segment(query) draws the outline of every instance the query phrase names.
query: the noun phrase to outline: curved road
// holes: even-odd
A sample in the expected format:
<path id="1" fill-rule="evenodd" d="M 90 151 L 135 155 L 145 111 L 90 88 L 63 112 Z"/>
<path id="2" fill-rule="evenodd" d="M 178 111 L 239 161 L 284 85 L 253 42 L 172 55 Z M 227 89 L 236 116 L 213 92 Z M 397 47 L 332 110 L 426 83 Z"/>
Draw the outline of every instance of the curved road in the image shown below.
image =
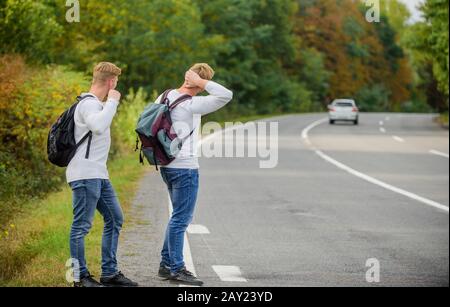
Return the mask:
<path id="1" fill-rule="evenodd" d="M 449 133 L 433 123 L 433 115 L 378 114 L 361 114 L 361 125 L 339 124 L 332 126 L 325 122 L 311 129 L 308 134 L 312 147 L 300 137 L 306 127 L 327 116 L 323 114 L 286 116 L 268 120 L 279 122 L 279 165 L 272 169 L 260 169 L 257 158 L 201 158 L 201 187 L 196 215 L 193 224 L 207 227 L 209 234 L 189 234 L 190 245 L 196 271 L 206 282 L 208 286 L 368 286 L 366 260 L 376 257 L 380 266 L 380 282 L 374 284 L 385 286 L 449 286 L 449 162 L 448 157 Z M 445 211 L 357 177 L 318 156 L 313 149 L 317 149 L 337 161 L 370 177 L 443 206 Z M 234 132 L 227 132 L 228 140 Z"/>

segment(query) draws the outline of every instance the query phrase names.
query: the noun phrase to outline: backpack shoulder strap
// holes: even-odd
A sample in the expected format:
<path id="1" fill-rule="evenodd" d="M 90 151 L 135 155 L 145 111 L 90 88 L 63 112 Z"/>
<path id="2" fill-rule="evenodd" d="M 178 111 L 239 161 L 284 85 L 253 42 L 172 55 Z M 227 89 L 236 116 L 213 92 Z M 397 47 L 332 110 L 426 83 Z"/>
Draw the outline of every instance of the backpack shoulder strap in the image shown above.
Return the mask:
<path id="1" fill-rule="evenodd" d="M 170 100 L 169 102 L 168 96 L 171 91 L 173 90 L 171 89 L 167 90 L 163 93 L 163 94 L 160 101 L 160 104 L 164 104 L 168 106 L 169 106 Z"/>
<path id="2" fill-rule="evenodd" d="M 180 97 L 172 103 L 169 107 L 169 111 L 172 111 L 174 109 L 183 102 L 186 101 L 193 98 L 192 97 L 192 96 L 186 94 Z"/>
<path id="3" fill-rule="evenodd" d="M 81 95 L 77 97 L 77 102 L 81 102 L 83 100 L 87 98 L 95 98 L 95 96 L 90 94 L 85 94 L 87 95 Z"/>
<path id="4" fill-rule="evenodd" d="M 85 159 L 89 159 L 91 143 L 92 143 L 93 134 L 92 131 L 90 131 L 85 135 L 84 135 L 82 139 L 77 143 L 75 148 L 78 149 L 81 145 L 83 143 L 87 140 L 88 140 L 88 145 L 86 150 Z M 77 104 L 78 104 L 85 99 L 90 98 L 96 98 L 95 96 L 90 94 L 85 94 L 87 95 L 81 95 L 77 97 Z"/>
<path id="5" fill-rule="evenodd" d="M 77 100 L 75 104 L 74 103 L 73 107 L 76 107 L 75 111 L 77 114 L 78 110 L 78 107 L 82 101 L 88 98 L 95 98 L 93 99 L 97 98 L 93 95 L 91 94 L 87 94 L 85 95 L 81 95 L 77 96 L 76 100 Z"/>

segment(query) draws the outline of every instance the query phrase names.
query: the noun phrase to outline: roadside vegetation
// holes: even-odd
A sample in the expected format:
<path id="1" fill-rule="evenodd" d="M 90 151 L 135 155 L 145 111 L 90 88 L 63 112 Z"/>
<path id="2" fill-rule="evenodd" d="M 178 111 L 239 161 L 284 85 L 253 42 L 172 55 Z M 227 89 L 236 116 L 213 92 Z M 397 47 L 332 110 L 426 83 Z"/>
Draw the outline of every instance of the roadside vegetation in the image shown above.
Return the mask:
<path id="1" fill-rule="evenodd" d="M 46 138 L 50 126 L 81 92 L 88 90 L 92 68 L 98 61 L 112 61 L 123 69 L 119 88 L 125 98 L 121 103 L 112 128 L 113 139 L 111 161 L 112 176 L 123 204 L 129 204 L 133 189 L 143 172 L 132 154 L 135 143 L 134 123 L 144 106 L 163 90 L 178 86 L 186 69 L 196 62 L 208 62 L 217 70 L 215 79 L 233 90 L 234 99 L 230 106 L 206 118 L 221 123 L 228 121 L 248 121 L 272 115 L 323 111 L 334 98 L 353 97 L 364 112 L 436 112 L 442 114 L 440 121 L 448 126 L 448 57 L 448 0 L 426 0 L 421 8 L 425 20 L 412 24 L 408 23 L 411 14 L 400 0 L 383 1 L 380 23 L 367 23 L 365 1 L 295 0 L 160 0 L 147 1 L 99 0 L 81 1 L 79 24 L 66 21 L 67 7 L 59 0 L 0 0 L 0 283 L 8 285 L 46 285 L 65 285 L 61 275 L 68 252 L 67 239 L 70 216 L 70 194 L 64 179 L 64 171 L 49 164 L 46 157 Z M 90 240 L 97 242 L 101 229 L 95 228 Z M 89 256 L 95 260 L 99 251 L 95 249 Z"/>
<path id="2" fill-rule="evenodd" d="M 0 286 L 69 286 L 65 274 L 69 268 L 65 266 L 67 261 L 70 257 L 69 248 L 69 235 L 72 216 L 71 191 L 65 184 L 60 191 L 49 194 L 43 198 L 28 201 L 22 205 L 22 212 L 16 213 L 15 217 L 10 219 L 8 225 L 3 225 L 0 235 Z M 112 181 L 126 216 L 127 211 L 134 197 L 137 185 L 145 170 L 149 170 L 138 163 L 137 155 L 129 155 L 114 159 L 109 165 Z M 92 274 L 99 277 L 101 253 L 101 240 L 103 224 L 100 216 L 97 212 L 92 230 L 86 239 L 86 256 Z M 129 227 L 127 221 L 124 226 Z"/>

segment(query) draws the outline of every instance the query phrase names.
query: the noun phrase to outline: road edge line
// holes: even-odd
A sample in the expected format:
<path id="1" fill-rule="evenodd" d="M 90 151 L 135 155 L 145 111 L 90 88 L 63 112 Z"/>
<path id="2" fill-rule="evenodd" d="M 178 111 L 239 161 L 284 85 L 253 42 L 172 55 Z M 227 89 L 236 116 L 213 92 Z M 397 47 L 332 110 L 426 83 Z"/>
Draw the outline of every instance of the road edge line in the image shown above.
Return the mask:
<path id="1" fill-rule="evenodd" d="M 183 252 L 186 268 L 190 271 L 196 276 L 197 276 L 191 250 L 187 233 L 187 231 L 184 235 L 184 243 Z M 235 130 L 248 124 L 254 121 L 251 121 L 241 125 L 241 123 L 225 129 L 221 129 L 210 134 L 204 137 L 199 140 L 197 148 L 201 148 L 204 142 L 208 141 L 220 134 Z M 173 211 L 173 206 L 170 198 L 170 194 L 168 194 L 169 221 Z"/>
<path id="2" fill-rule="evenodd" d="M 443 157 L 449 159 L 449 155 L 443 152 L 442 152 L 435 150 L 431 150 L 428 152 L 437 156 Z"/>
<path id="3" fill-rule="evenodd" d="M 312 143 L 309 138 L 309 132 L 314 128 L 318 126 L 329 119 L 325 118 L 314 122 L 305 128 L 302 132 L 302 136 L 303 140 L 308 144 L 317 155 L 326 161 L 347 172 L 368 182 L 379 186 L 383 188 L 402 195 L 414 200 L 435 208 L 439 209 L 449 214 L 449 207 L 413 193 L 394 186 L 372 177 L 356 170 L 336 160 L 314 147 Z"/>

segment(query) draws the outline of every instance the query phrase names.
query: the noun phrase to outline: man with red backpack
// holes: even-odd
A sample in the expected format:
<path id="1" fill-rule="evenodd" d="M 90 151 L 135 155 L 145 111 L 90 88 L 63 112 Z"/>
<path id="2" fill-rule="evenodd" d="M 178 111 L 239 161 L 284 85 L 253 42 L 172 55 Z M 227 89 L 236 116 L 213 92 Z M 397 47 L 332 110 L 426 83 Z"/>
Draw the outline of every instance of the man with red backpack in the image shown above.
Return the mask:
<path id="1" fill-rule="evenodd" d="M 188 226 L 192 222 L 199 185 L 199 166 L 197 154 L 201 116 L 217 111 L 232 100 L 233 93 L 229 90 L 215 82 L 211 81 L 214 75 L 214 70 L 207 64 L 201 63 L 193 65 L 185 76 L 185 81 L 179 89 L 167 91 L 157 99 L 156 104 L 163 103 L 168 105 L 173 129 L 182 141 L 178 144 L 178 151 L 173 159 L 169 164 L 161 166 L 161 175 L 168 188 L 173 208 L 173 212 L 166 231 L 165 241 L 161 254 L 162 258 L 158 275 L 173 282 L 199 286 L 204 283 L 186 269 L 183 257 L 184 236 Z M 209 96 L 196 96 L 204 91 L 208 92 Z M 171 108 L 172 104 L 176 104 L 176 108 Z"/>

